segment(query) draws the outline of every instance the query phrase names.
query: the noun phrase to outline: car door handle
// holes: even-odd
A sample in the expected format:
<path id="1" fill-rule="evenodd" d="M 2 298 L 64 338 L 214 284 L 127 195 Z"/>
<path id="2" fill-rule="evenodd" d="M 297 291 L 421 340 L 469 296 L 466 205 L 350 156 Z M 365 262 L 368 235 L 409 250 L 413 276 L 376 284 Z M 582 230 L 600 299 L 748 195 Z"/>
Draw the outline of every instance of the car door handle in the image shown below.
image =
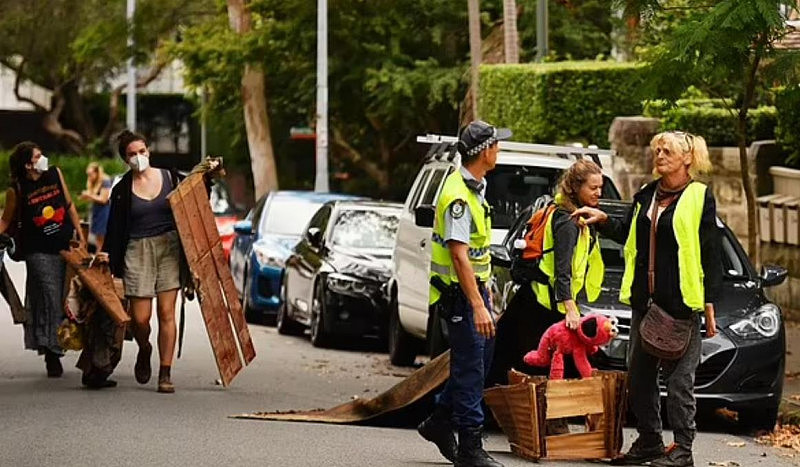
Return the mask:
<path id="1" fill-rule="evenodd" d="M 427 243 L 427 239 L 421 239 L 419 243 L 420 248 L 425 248 L 425 247 Z"/>

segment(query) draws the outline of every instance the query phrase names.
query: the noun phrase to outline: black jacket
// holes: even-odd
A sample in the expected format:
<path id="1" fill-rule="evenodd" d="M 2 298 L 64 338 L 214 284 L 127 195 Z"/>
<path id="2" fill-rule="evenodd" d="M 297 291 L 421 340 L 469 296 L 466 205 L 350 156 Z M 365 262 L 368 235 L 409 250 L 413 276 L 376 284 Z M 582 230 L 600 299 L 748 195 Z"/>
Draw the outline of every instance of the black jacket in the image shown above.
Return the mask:
<path id="1" fill-rule="evenodd" d="M 115 277 L 122 278 L 124 274 L 124 260 L 129 240 L 130 224 L 130 215 L 132 195 L 132 171 L 129 170 L 113 188 L 110 197 L 110 210 L 106 236 L 103 246 L 103 251 L 108 252 L 111 272 Z M 172 185 L 175 188 L 183 177 L 174 170 L 170 170 Z"/>
<path id="2" fill-rule="evenodd" d="M 600 233 L 622 244 L 626 241 L 631 223 L 636 222 L 636 242 L 637 252 L 633 282 L 631 288 L 631 308 L 642 310 L 646 308 L 649 295 L 647 278 L 649 257 L 650 231 L 651 223 L 648 215 L 657 185 L 657 181 L 644 186 L 633 198 L 634 202 L 624 220 L 609 218 L 608 222 L 597 227 Z M 678 262 L 678 248 L 672 224 L 676 200 L 658 216 L 658 227 L 656 241 L 656 253 L 654 301 L 666 311 L 676 317 L 685 318 L 691 316 L 691 311 L 684 303 L 680 288 L 680 280 Z M 710 186 L 706 192 L 700 226 L 698 231 L 701 253 L 701 261 L 704 274 L 705 303 L 716 303 L 722 283 L 723 271 L 721 255 L 721 244 L 720 229 L 717 224 L 715 200 Z M 636 202 L 642 205 L 636 220 L 632 219 Z"/>

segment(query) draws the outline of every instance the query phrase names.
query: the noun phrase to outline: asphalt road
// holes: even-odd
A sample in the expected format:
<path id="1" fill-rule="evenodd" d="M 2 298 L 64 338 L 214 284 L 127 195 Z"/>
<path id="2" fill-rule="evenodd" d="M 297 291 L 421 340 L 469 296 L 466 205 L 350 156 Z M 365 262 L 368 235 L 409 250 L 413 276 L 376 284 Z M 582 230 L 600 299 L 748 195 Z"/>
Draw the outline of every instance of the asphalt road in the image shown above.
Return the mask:
<path id="1" fill-rule="evenodd" d="M 236 420 L 228 416 L 246 412 L 329 407 L 356 397 L 372 397 L 397 382 L 410 371 L 390 366 L 385 354 L 375 352 L 371 344 L 355 344 L 350 350 L 321 350 L 312 347 L 306 339 L 281 336 L 272 327 L 250 326 L 258 356 L 226 389 L 216 384 L 218 376 L 197 304 L 189 304 L 184 356 L 174 366 L 173 372 L 177 393 L 169 395 L 155 393 L 155 381 L 142 387 L 132 378 L 136 346 L 127 342 L 116 376 L 118 388 L 96 392 L 81 389 L 79 371 L 73 367 L 78 353 L 70 351 L 64 359 L 66 373 L 61 379 L 47 379 L 41 358 L 33 352 L 22 350 L 22 328 L 13 325 L 6 304 L 0 303 L 0 466 L 239 466 L 252 465 L 285 466 L 446 465 L 433 446 L 420 439 L 411 425 L 389 428 Z M 722 432 L 701 432 L 696 443 L 696 466 L 731 461 L 741 466 L 794 466 L 798 461 L 773 448 L 756 444 L 753 439 Z M 491 433 L 485 446 L 507 466 L 521 466 L 529 463 L 511 455 L 502 433 Z M 23 268 L 17 263 L 8 263 L 13 277 L 22 290 Z M 592 465 L 587 463 L 548 462 L 554 466 Z M 632 441 L 633 431 L 626 428 L 626 446 Z"/>

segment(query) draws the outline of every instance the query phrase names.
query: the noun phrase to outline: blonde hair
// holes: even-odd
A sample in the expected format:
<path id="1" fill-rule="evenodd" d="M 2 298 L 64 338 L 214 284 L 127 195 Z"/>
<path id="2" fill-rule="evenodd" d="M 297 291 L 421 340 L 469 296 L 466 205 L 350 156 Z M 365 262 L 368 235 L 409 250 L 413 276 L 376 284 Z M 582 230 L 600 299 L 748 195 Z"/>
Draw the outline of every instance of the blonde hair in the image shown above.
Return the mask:
<path id="1" fill-rule="evenodd" d="M 580 159 L 567 169 L 562 175 L 559 181 L 555 198 L 555 203 L 560 207 L 572 213 L 581 204 L 578 195 L 583 184 L 588 180 L 591 175 L 597 174 L 602 175 L 602 169 L 595 163 L 586 159 Z"/>
<path id="2" fill-rule="evenodd" d="M 653 137 L 650 143 L 650 147 L 654 157 L 655 155 L 657 146 L 662 142 L 672 153 L 679 154 L 692 154 L 692 160 L 688 169 L 690 175 L 693 179 L 702 173 L 709 173 L 712 167 L 707 146 L 703 137 L 694 135 L 690 133 L 682 131 L 668 131 L 659 133 Z M 654 167 L 653 173 L 656 177 L 660 176 Z"/>
<path id="3" fill-rule="evenodd" d="M 104 181 L 110 179 L 105 173 L 103 167 L 99 163 L 95 162 L 90 162 L 87 167 L 87 171 L 89 170 L 96 171 L 98 175 L 96 180 L 93 183 L 87 175 L 86 190 L 93 194 L 97 194 L 100 190 Z"/>

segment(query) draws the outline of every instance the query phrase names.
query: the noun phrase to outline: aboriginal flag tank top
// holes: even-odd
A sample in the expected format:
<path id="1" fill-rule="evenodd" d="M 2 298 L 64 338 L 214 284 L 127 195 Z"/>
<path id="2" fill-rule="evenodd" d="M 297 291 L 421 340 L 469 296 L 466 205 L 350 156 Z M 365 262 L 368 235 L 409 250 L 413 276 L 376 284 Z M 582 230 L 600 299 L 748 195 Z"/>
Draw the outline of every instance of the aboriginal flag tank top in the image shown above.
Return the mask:
<path id="1" fill-rule="evenodd" d="M 57 169 L 53 167 L 47 171 L 36 181 L 30 180 L 26 178 L 20 181 L 22 209 L 22 232 L 25 240 L 24 244 L 25 254 L 36 253 L 45 253 L 56 254 L 61 250 L 68 249 L 74 228 L 69 218 L 67 202 Z"/>

